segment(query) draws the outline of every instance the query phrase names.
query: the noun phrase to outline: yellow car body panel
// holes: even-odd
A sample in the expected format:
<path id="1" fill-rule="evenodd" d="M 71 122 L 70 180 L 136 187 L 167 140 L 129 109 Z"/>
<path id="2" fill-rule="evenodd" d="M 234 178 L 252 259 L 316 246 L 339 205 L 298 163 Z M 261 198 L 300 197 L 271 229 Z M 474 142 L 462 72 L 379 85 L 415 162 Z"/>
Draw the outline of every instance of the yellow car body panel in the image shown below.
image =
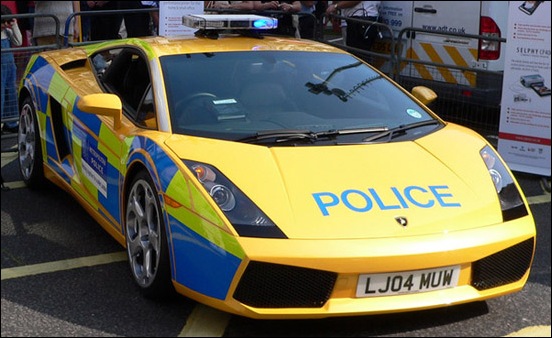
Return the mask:
<path id="1" fill-rule="evenodd" d="M 401 237 L 440 233 L 497 224 L 502 222 L 496 203 L 482 205 L 480 201 L 494 201 L 492 181 L 485 177 L 479 182 L 467 182 L 462 179 L 464 170 L 483 170 L 484 164 L 477 153 L 467 150 L 486 145 L 482 142 L 471 145 L 465 142 L 474 142 L 469 138 L 463 143 L 460 132 L 463 128 L 449 125 L 444 130 L 413 142 L 370 145 L 355 145 L 336 147 L 270 148 L 203 139 L 187 141 L 188 137 L 174 136 L 165 143 L 184 158 L 193 158 L 209 162 L 231 177 L 233 181 L 293 239 L 343 239 Z M 351 191 L 345 202 L 342 198 L 338 205 L 323 207 L 317 203 L 312 194 L 328 192 L 338 197 L 345 191 Z M 436 157 L 432 147 L 440 148 L 451 137 L 455 137 L 466 150 L 459 149 L 454 153 L 444 148 Z M 441 203 L 430 191 L 431 186 L 442 186 L 443 197 Z M 408 228 L 401 227 L 395 220 L 395 216 L 405 216 L 410 220 Z M 457 162 L 454 167 L 442 167 L 441 157 L 447 163 Z M 404 195 L 408 187 L 415 187 L 411 194 L 410 201 Z M 466 168 L 466 163 L 471 163 L 482 168 Z M 238 164 L 235 158 L 244 152 L 250 156 L 241 156 Z M 413 202 L 421 203 L 425 206 L 416 206 Z M 190 141 L 200 146 L 191 147 Z M 372 177 L 366 177 L 365 172 L 370 172 Z M 425 166 L 414 165 L 421 161 Z M 476 224 L 470 219 L 478 219 Z"/>

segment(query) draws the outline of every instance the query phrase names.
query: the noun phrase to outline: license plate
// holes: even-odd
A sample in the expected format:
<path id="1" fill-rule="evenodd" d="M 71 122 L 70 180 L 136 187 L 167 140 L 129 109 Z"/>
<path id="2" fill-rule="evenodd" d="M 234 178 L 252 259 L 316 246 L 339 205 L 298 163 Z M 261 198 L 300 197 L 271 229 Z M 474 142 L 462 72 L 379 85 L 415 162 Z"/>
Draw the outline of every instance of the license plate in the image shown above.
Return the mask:
<path id="1" fill-rule="evenodd" d="M 359 276 L 356 293 L 356 297 L 363 297 L 384 296 L 431 291 L 455 287 L 458 283 L 460 272 L 460 265 L 452 266 L 433 269 L 376 274 L 363 274 Z"/>

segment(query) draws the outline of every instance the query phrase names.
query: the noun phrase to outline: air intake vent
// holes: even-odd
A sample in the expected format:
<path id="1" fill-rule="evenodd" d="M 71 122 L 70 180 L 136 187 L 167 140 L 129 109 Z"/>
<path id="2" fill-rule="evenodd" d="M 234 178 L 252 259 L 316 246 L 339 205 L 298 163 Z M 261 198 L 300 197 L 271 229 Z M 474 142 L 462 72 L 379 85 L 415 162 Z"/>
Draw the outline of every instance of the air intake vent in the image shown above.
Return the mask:
<path id="1" fill-rule="evenodd" d="M 322 307 L 329 298 L 333 289 L 337 277 L 336 273 L 324 271 L 276 264 L 257 262 L 251 262 L 248 266 L 234 294 L 235 299 L 247 305 L 259 308 L 317 308 Z"/>
<path id="2" fill-rule="evenodd" d="M 484 290 L 512 283 L 521 279 L 530 267 L 531 261 L 533 255 L 534 241 L 534 237 L 490 256 L 473 263 L 472 284 L 477 290 Z"/>

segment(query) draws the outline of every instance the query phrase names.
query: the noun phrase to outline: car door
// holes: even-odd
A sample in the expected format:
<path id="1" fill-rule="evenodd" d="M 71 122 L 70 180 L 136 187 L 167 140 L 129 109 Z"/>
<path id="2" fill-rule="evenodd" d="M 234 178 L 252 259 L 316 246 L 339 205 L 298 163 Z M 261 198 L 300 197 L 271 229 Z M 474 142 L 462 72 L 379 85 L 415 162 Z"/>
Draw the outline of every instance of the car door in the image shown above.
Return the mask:
<path id="1" fill-rule="evenodd" d="M 128 48 L 111 48 L 91 55 L 92 64 L 104 92 L 118 95 L 123 104 L 124 124 L 123 128 L 118 128 L 113 118 L 99 114 L 83 114 L 83 125 L 79 126 L 74 142 L 80 151 L 79 161 L 76 161 L 81 178 L 85 198 L 89 198 L 92 204 L 96 204 L 98 211 L 118 232 L 122 232 L 121 225 L 121 213 L 122 175 L 127 171 L 121 160 L 125 156 L 124 151 L 126 147 L 127 133 L 130 123 L 138 124 L 136 121 L 140 105 L 150 84 L 149 74 L 145 59 L 136 49 Z"/>

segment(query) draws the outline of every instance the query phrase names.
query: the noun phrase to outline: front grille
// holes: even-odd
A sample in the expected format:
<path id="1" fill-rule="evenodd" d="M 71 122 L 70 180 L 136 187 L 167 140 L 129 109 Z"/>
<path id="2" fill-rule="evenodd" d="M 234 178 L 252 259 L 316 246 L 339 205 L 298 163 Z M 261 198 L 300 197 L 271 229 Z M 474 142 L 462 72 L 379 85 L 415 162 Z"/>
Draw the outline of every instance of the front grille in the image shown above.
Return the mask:
<path id="1" fill-rule="evenodd" d="M 475 262 L 472 267 L 472 286 L 479 290 L 484 290 L 508 284 L 516 281 L 522 278 L 530 266 L 533 255 L 534 243 L 534 237 L 502 251 L 496 253 Z"/>
<path id="2" fill-rule="evenodd" d="M 277 264 L 258 262 L 250 262 L 234 294 L 235 299 L 247 305 L 259 308 L 319 308 L 323 306 L 329 298 L 334 287 L 338 274 L 331 272 Z"/>

